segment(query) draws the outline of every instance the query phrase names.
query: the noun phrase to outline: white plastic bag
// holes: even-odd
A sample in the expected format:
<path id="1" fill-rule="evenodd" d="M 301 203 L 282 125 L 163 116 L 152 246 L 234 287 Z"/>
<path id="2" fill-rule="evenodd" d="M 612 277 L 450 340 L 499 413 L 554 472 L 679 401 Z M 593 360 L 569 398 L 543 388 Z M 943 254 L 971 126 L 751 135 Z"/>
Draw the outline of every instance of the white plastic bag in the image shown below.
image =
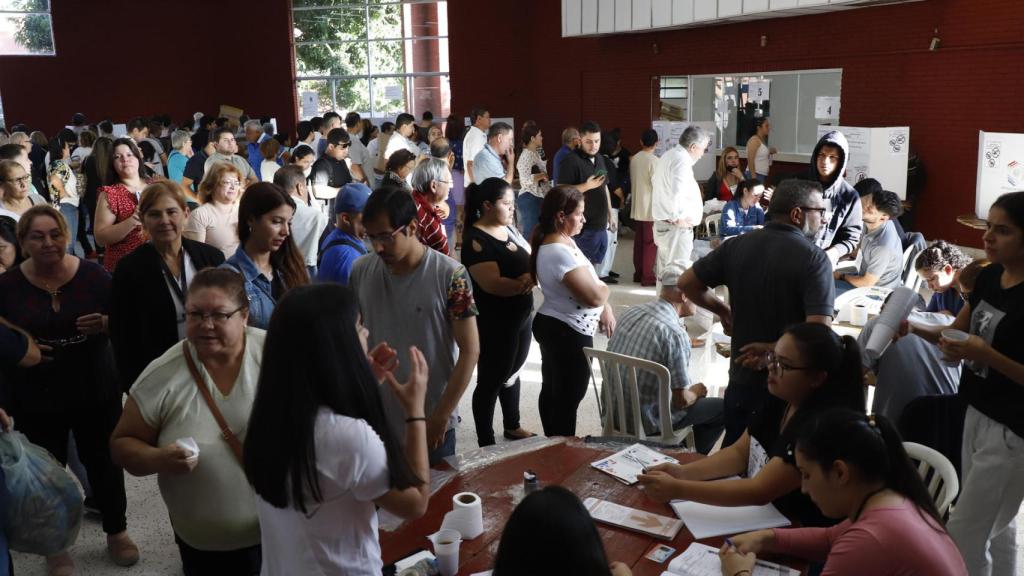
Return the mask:
<path id="1" fill-rule="evenodd" d="M 75 542 L 80 528 L 83 510 L 83 498 L 75 481 L 48 451 L 29 442 L 23 434 L 14 431 L 0 434 L 0 465 L 3 469 L 8 496 L 4 522 L 10 548 L 17 551 L 42 555 L 52 555 L 67 549 Z"/>

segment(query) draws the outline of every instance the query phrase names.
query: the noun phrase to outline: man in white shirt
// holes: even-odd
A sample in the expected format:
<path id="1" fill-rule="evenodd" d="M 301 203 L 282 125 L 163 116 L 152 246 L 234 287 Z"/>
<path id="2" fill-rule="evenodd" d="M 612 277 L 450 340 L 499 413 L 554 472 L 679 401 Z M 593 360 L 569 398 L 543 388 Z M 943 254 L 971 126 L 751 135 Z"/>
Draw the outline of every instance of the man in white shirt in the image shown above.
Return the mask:
<path id="1" fill-rule="evenodd" d="M 415 117 L 407 113 L 402 113 L 396 118 L 395 129 L 388 141 L 384 156 L 386 160 L 396 151 L 404 148 L 408 150 L 416 157 L 420 157 L 420 148 L 409 139 L 416 130 Z"/>
<path id="2" fill-rule="evenodd" d="M 311 198 L 306 185 L 306 178 L 301 168 L 293 163 L 279 169 L 274 175 L 274 184 L 278 185 L 295 200 L 296 208 L 291 224 L 291 234 L 296 244 L 302 253 L 311 278 L 315 278 L 317 274 L 318 241 L 327 224 L 327 216 L 316 206 L 311 205 Z"/>
<path id="3" fill-rule="evenodd" d="M 235 137 L 232 130 L 226 126 L 216 129 L 211 135 L 211 140 L 214 144 L 215 150 L 204 163 L 204 173 L 209 171 L 211 166 L 217 162 L 226 162 L 232 164 L 244 175 L 246 187 L 259 181 L 249 163 L 243 158 L 236 154 L 238 150 Z"/>
<path id="4" fill-rule="evenodd" d="M 653 238 L 653 227 L 652 206 L 653 192 L 652 188 L 654 173 L 659 159 L 654 153 L 658 140 L 658 133 L 652 129 L 647 129 L 640 135 L 643 148 L 632 157 L 630 163 L 630 177 L 632 184 L 631 218 L 637 223 L 634 244 L 634 281 L 644 286 L 652 286 L 656 285 L 655 266 L 656 248 Z"/>
<path id="5" fill-rule="evenodd" d="M 366 147 L 361 141 L 362 131 L 361 116 L 355 112 L 349 112 L 344 119 L 345 127 L 350 136 L 350 145 L 348 157 L 350 161 L 350 171 L 354 180 L 374 186 L 374 182 L 369 181 L 369 175 L 373 171 L 374 159 L 370 157 Z"/>
<path id="6" fill-rule="evenodd" d="M 463 145 L 463 157 L 465 161 L 466 182 L 474 182 L 473 166 L 475 158 L 487 143 L 487 132 L 491 124 L 491 119 L 489 111 L 485 108 L 479 107 L 472 110 L 471 115 L 471 126 L 464 136 Z"/>
<path id="7" fill-rule="evenodd" d="M 693 173 L 693 166 L 703 155 L 711 137 L 702 127 L 689 126 L 680 137 L 679 144 L 665 153 L 659 160 L 652 179 L 653 194 L 651 215 L 654 221 L 654 241 L 657 247 L 656 276 L 660 277 L 666 265 L 675 265 L 686 271 L 692 264 L 691 255 L 693 247 L 693 228 L 701 222 L 703 215 L 702 193 Z"/>

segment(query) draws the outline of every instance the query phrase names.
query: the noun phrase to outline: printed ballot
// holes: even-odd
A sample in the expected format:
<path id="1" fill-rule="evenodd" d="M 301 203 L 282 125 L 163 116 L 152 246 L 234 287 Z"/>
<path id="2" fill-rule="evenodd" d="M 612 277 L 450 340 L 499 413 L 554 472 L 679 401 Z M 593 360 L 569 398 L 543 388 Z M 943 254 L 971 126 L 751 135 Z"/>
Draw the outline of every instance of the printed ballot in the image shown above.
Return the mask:
<path id="1" fill-rule="evenodd" d="M 663 572 L 661 576 L 721 576 L 722 572 L 719 551 L 712 547 L 694 542 L 685 551 L 670 562 L 667 571 Z M 798 576 L 800 572 L 785 566 L 761 560 L 757 560 L 751 576 Z"/>
<path id="2" fill-rule="evenodd" d="M 637 475 L 643 473 L 644 469 L 663 463 L 679 463 L 676 459 L 658 452 L 641 444 L 636 443 L 610 456 L 592 463 L 591 466 L 614 477 L 627 485 L 631 485 L 637 483 Z"/>
<path id="3" fill-rule="evenodd" d="M 676 519 L 628 507 L 591 497 L 584 500 L 583 504 L 594 520 L 608 524 L 647 534 L 665 540 L 673 540 L 682 528 L 683 524 L 681 520 Z"/>

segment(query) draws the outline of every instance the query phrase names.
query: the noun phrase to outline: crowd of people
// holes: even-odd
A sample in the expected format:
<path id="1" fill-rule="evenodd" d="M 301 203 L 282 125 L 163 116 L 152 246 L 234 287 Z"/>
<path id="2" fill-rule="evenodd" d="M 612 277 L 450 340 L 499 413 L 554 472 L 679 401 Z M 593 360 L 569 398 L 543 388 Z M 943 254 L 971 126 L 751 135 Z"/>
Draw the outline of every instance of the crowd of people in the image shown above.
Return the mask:
<path id="1" fill-rule="evenodd" d="M 130 535 L 123 473 L 157 477 L 185 574 L 381 573 L 377 507 L 407 519 L 422 516 L 429 501 L 430 469 L 455 453 L 460 401 L 472 386 L 472 410 L 479 447 L 495 445 L 494 412 L 501 405 L 503 439 L 577 435 L 578 411 L 592 375 L 585 351 L 602 332 L 611 351 L 660 363 L 670 371 L 668 407 L 657 379 L 646 373 L 636 381 L 639 422 L 622 423 L 634 433 L 654 434 L 662 421 L 692 430 L 700 461 L 647 468 L 638 481 L 652 502 L 682 499 L 722 506 L 773 504 L 803 527 L 736 535 L 721 551 L 723 576 L 750 575 L 757 553 L 802 556 L 821 574 L 1014 574 L 1016 567 L 1015 517 L 1024 498 L 1024 348 L 1014 334 L 1024 319 L 1024 191 L 1005 194 L 989 210 L 982 261 L 941 240 L 919 252 L 912 264 L 934 296 L 910 317 L 880 359 L 863 352 L 873 324 L 857 339 L 833 331 L 836 296 L 848 289 L 901 286 L 908 235 L 899 224 L 900 200 L 876 181 L 846 182 L 849 145 L 840 131 L 826 133 L 814 148 L 806 175 L 773 181 L 769 118 L 760 118 L 748 144 L 746 170 L 736 148 L 724 148 L 710 180 L 702 184 L 693 171 L 711 142 L 708 132 L 691 125 L 657 157 L 658 132 L 645 130 L 633 155 L 619 134 L 590 121 L 561 131 L 561 147 L 549 163 L 540 126 L 530 120 L 517 129 L 477 107 L 466 124 L 453 115 L 440 124 L 405 113 L 377 127 L 354 112 L 304 119 L 288 137 L 257 119 L 238 121 L 201 115 L 176 127 L 167 118 L 131 119 L 119 138 L 108 120 L 90 128 L 81 117 L 50 140 L 22 126 L 0 136 L 0 418 L 75 470 L 106 535 L 110 561 L 128 567 L 144 557 Z M 553 486 L 526 497 L 508 520 L 496 556 L 494 574 L 629 574 L 627 565 L 608 560 L 592 521 L 575 494 Z M 962 415 L 932 425 L 964 428 L 954 447 L 963 489 L 949 519 L 940 515 L 904 451 L 900 434 L 915 402 L 934 396 L 959 399 Z M 700 308 L 714 315 L 731 337 L 729 384 L 721 399 L 690 375 L 692 343 L 683 322 Z M 616 316 L 611 300 L 620 225 L 634 229 L 633 282 L 657 286 L 655 299 Z M 520 412 L 521 373 L 534 340 L 541 352 L 540 431 L 524 428 Z M 720 239 L 703 258 L 693 248 L 707 202 L 722 204 Z M 74 574 L 74 560 L 66 550 L 46 558 L 49 574 Z M 946 328 L 965 332 L 963 341 L 944 336 Z M 531 565 L 543 549 L 549 566 Z M 877 388 L 870 408 L 864 391 Z"/>

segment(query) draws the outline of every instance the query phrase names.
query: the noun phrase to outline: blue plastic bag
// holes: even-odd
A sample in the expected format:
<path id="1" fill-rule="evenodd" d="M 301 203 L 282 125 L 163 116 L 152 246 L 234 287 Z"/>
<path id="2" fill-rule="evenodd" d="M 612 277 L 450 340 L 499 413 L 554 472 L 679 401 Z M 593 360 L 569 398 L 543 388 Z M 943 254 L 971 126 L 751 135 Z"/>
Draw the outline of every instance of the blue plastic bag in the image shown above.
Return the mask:
<path id="1" fill-rule="evenodd" d="M 0 465 L 3 469 L 8 497 L 3 519 L 10 549 L 40 555 L 52 555 L 68 549 L 76 540 L 80 528 L 83 511 L 83 498 L 78 486 L 62 465 L 46 450 L 29 442 L 23 434 L 14 431 L 0 434 Z"/>

